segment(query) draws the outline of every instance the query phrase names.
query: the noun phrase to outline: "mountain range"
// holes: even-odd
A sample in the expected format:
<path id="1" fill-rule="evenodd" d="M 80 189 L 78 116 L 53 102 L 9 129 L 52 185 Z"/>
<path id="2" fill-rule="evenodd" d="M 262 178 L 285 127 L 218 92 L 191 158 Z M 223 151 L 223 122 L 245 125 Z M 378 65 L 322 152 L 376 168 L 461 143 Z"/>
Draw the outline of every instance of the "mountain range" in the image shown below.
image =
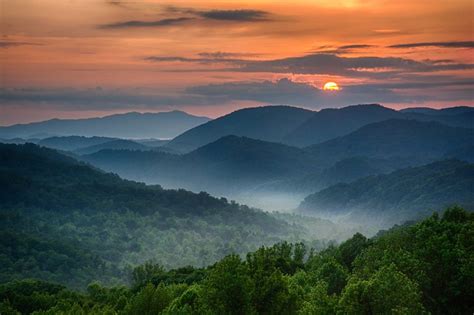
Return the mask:
<path id="1" fill-rule="evenodd" d="M 229 135 L 243 136 L 264 141 L 277 142 L 293 146 L 303 147 L 324 142 L 350 133 L 368 124 L 384 121 L 390 119 L 405 119 L 423 121 L 433 121 L 442 123 L 449 126 L 470 128 L 474 128 L 474 109 L 470 107 L 458 107 L 440 110 L 396 111 L 376 104 L 350 106 L 337 109 L 326 109 L 316 112 L 288 106 L 271 106 L 242 109 L 218 118 L 191 129 L 173 139 L 166 146 L 177 152 L 186 153 L 220 138 Z"/>
<path id="2" fill-rule="evenodd" d="M 435 122 L 428 122 L 404 119 L 393 119 L 367 125 L 347 135 L 312 146 L 301 148 L 244 137 L 226 136 L 186 154 L 172 154 L 156 151 L 105 150 L 80 157 L 95 166 L 127 178 L 172 188 L 182 187 L 194 191 L 206 191 L 212 194 L 227 196 L 249 204 L 271 210 L 267 203 L 272 200 L 281 200 L 285 207 L 296 206 L 304 196 L 338 183 L 348 183 L 366 176 L 388 173 L 398 169 L 431 163 L 449 156 L 463 158 L 461 149 L 467 146 L 474 146 L 474 129 L 451 127 Z"/>
<path id="3" fill-rule="evenodd" d="M 428 122 L 404 119 L 391 119 L 385 121 L 367 125 L 347 135 L 308 147 L 307 150 L 322 163 L 333 163 L 342 159 L 355 156 L 364 156 L 374 158 L 395 158 L 410 159 L 415 162 L 424 162 L 441 157 L 448 152 L 474 143 L 474 129 L 452 127 L 436 122 Z"/>
<path id="4" fill-rule="evenodd" d="M 54 136 L 95 136 L 121 138 L 148 138 L 169 139 L 175 137 L 187 130 L 195 127 L 211 120 L 206 117 L 194 116 L 181 111 L 170 111 L 172 112 L 148 113 L 144 113 L 132 112 L 123 114 L 119 114 L 98 118 L 76 119 L 54 119 L 40 122 L 0 127 L 0 138 L 29 138 L 33 137 L 42 138 Z"/>
<path id="5" fill-rule="evenodd" d="M 189 152 L 209 143 L 213 142 L 223 137 L 231 135 L 248 137 L 255 139 L 273 142 L 281 142 L 285 135 L 310 118 L 315 112 L 295 107 L 285 106 L 267 106 L 263 107 L 249 108 L 239 110 L 208 122 L 187 131 L 170 141 L 166 146 L 180 152 Z"/>
<path id="6" fill-rule="evenodd" d="M 438 160 L 454 158 L 471 162 L 471 153 L 474 146 L 474 129 L 468 124 L 474 112 L 471 107 L 459 107 L 439 110 L 420 108 L 397 111 L 373 104 L 333 109 L 327 109 L 316 112 L 288 106 L 270 106 L 244 109 L 202 124 L 185 132 L 168 142 L 160 140 L 133 140 L 110 137 L 95 137 L 74 136 L 52 137 L 36 141 L 38 145 L 62 150 L 101 169 L 116 173 L 125 178 L 163 186 L 169 188 L 185 188 L 196 192 L 205 191 L 214 195 L 230 197 L 242 202 L 267 209 L 288 209 L 296 206 L 306 196 L 339 183 L 349 183 L 368 176 L 386 174 L 400 169 L 428 164 Z"/>

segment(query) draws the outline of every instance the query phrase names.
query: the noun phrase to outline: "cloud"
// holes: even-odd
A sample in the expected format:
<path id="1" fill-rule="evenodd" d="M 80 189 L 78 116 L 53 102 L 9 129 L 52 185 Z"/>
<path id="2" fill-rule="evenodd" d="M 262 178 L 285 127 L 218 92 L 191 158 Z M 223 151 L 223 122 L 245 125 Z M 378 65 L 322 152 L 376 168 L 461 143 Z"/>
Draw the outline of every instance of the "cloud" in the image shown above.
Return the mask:
<path id="1" fill-rule="evenodd" d="M 351 45 L 346 45 L 338 47 L 338 50 L 343 50 L 360 49 L 376 47 L 374 45 L 362 44 L 355 44 Z"/>
<path id="2" fill-rule="evenodd" d="M 255 57 L 262 56 L 262 54 L 254 53 L 238 52 L 240 53 L 230 52 L 226 52 L 219 51 L 215 52 L 202 52 L 197 54 L 201 57 L 207 58 L 222 59 L 235 58 L 242 57 Z"/>
<path id="3" fill-rule="evenodd" d="M 162 27 L 176 25 L 185 23 L 193 20 L 193 18 L 183 17 L 178 18 L 173 18 L 163 19 L 152 21 L 142 21 L 134 20 L 116 23 L 106 24 L 99 26 L 99 28 L 106 29 L 117 29 L 130 28 L 153 27 Z"/>
<path id="4" fill-rule="evenodd" d="M 196 95 L 187 95 L 186 93 L 170 95 L 163 91 L 142 91 L 134 89 L 105 89 L 99 88 L 81 89 L 66 88 L 62 89 L 50 89 L 6 88 L 0 89 L 0 102 L 4 107 L 17 104 L 33 104 L 37 107 L 55 108 L 65 110 L 99 110 L 145 108 L 168 108 L 179 105 L 187 105 L 194 106 L 207 105 L 220 104 L 223 102 L 218 98 L 207 98 Z"/>
<path id="5" fill-rule="evenodd" d="M 303 83 L 294 82 L 286 78 L 274 82 L 270 81 L 256 82 L 239 82 L 196 86 L 188 88 L 186 92 L 191 94 L 203 96 L 210 98 L 217 97 L 224 98 L 228 100 L 246 100 L 277 104 L 309 105 L 313 105 L 315 100 L 320 96 L 321 91 L 313 86 Z"/>
<path id="6" fill-rule="evenodd" d="M 153 56 L 145 57 L 145 60 L 155 62 L 174 62 L 193 63 L 206 64 L 217 63 L 238 64 L 246 62 L 242 57 L 251 57 L 260 56 L 260 54 L 248 53 L 242 53 L 220 52 L 202 52 L 198 53 L 198 57 L 193 58 L 176 56 Z"/>
<path id="7" fill-rule="evenodd" d="M 399 44 L 388 46 L 390 48 L 408 48 L 427 47 L 431 47 L 452 48 L 474 48 L 474 41 L 455 41 L 451 42 L 425 42 L 411 43 Z"/>
<path id="8" fill-rule="evenodd" d="M 265 11 L 257 10 L 239 9 L 241 10 L 216 10 L 204 11 L 198 12 L 198 15 L 202 17 L 207 19 L 229 21 L 242 21 L 247 22 L 260 21 L 264 21 L 269 19 L 269 13 Z"/>
<path id="9" fill-rule="evenodd" d="M 132 20 L 101 25 L 98 28 L 105 29 L 114 29 L 154 27 L 162 27 L 174 25 L 184 24 L 187 22 L 193 21 L 197 23 L 210 20 L 217 21 L 244 22 L 253 22 L 266 21 L 270 20 L 270 13 L 265 11 L 245 9 L 227 10 L 211 10 L 203 11 L 187 8 L 183 8 L 171 6 L 167 6 L 165 9 L 166 13 L 175 15 L 177 14 L 186 16 L 179 16 L 150 21 L 138 20 Z M 122 3 L 111 2 L 111 4 L 117 5 Z"/>
<path id="10" fill-rule="evenodd" d="M 362 103 L 422 103 L 428 101 L 457 101 L 473 100 L 474 80 L 454 80 L 443 76 L 431 78 L 431 81 L 403 81 L 403 83 L 377 83 L 346 85 L 342 85 L 339 92 L 327 92 L 307 82 L 296 82 L 286 78 L 275 81 L 242 82 L 242 81 L 192 86 L 173 94 L 160 90 L 128 89 L 104 89 L 100 88 L 82 89 L 0 89 L 0 103 L 3 108 L 19 106 L 37 109 L 56 109 L 68 111 L 135 109 L 174 109 L 182 107 L 189 107 L 226 106 L 226 104 L 249 101 L 262 104 L 282 104 L 298 106 L 303 106 L 314 109 Z"/>
<path id="11" fill-rule="evenodd" d="M 241 100 L 254 101 L 272 104 L 280 104 L 297 105 L 315 108 L 321 108 L 329 106 L 338 106 L 362 103 L 414 103 L 435 100 L 451 101 L 472 99 L 471 91 L 474 86 L 474 80 L 423 83 L 417 82 L 378 84 L 362 84 L 343 86 L 339 92 L 326 92 L 310 84 L 295 82 L 285 78 L 274 82 L 270 81 L 254 82 L 239 82 L 204 85 L 188 88 L 186 92 L 210 98 L 217 97 L 229 100 Z M 425 93 L 427 89 L 435 89 L 438 93 L 429 92 Z"/>
<path id="12" fill-rule="evenodd" d="M 188 58 L 168 56 L 155 56 L 147 57 L 146 60 L 155 62 L 176 61 L 191 63 L 225 63 L 230 64 L 234 67 L 223 69 L 213 69 L 212 71 L 258 72 L 277 73 L 310 74 L 319 74 L 377 78 L 392 77 L 396 75 L 411 72 L 430 72 L 452 70 L 461 70 L 474 69 L 474 64 L 454 63 L 449 63 L 445 64 L 434 61 L 418 61 L 411 59 L 395 57 L 343 57 L 333 54 L 327 54 L 317 53 L 297 57 L 269 60 L 252 60 L 240 58 Z"/>
<path id="13" fill-rule="evenodd" d="M 6 40 L 0 40 L 0 48 L 7 48 L 26 45 L 42 46 L 42 44 L 33 42 L 18 41 Z"/>
<path id="14" fill-rule="evenodd" d="M 366 44 L 351 44 L 353 45 L 348 45 L 340 46 L 336 48 L 334 48 L 331 46 L 321 46 L 317 49 L 312 52 L 313 53 L 326 54 L 346 54 L 351 53 L 355 50 L 358 50 L 376 47 L 378 46 Z"/>

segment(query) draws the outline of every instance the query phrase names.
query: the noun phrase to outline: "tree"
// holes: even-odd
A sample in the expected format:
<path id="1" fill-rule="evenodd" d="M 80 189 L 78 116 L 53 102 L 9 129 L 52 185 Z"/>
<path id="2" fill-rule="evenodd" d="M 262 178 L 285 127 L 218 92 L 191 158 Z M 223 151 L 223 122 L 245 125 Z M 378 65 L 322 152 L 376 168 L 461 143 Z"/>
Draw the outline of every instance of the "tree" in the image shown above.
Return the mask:
<path id="1" fill-rule="evenodd" d="M 421 293 L 417 285 L 402 273 L 397 270 L 393 263 L 389 266 L 384 266 L 368 280 L 363 280 L 353 277 L 344 290 L 339 303 L 339 314 L 421 314 L 425 312 L 424 308 L 421 302 Z"/>
<path id="2" fill-rule="evenodd" d="M 162 284 L 156 287 L 152 284 L 148 283 L 131 301 L 126 308 L 126 313 L 132 315 L 153 315 L 158 314 L 161 312 L 170 304 L 174 297 L 170 293 L 169 289 Z"/>
<path id="3" fill-rule="evenodd" d="M 356 233 L 353 237 L 346 241 L 341 244 L 338 249 L 341 261 L 343 265 L 350 270 L 352 270 L 352 263 L 357 256 L 366 248 L 369 246 L 370 242 L 366 237 L 359 233 Z"/>
<path id="4" fill-rule="evenodd" d="M 321 280 L 325 281 L 327 284 L 327 293 L 331 295 L 332 294 L 339 294 L 345 286 L 347 281 L 348 275 L 347 271 L 334 259 L 330 259 L 324 263 L 317 269 L 316 273 L 316 277 Z"/>
<path id="5" fill-rule="evenodd" d="M 160 265 L 154 263 L 148 260 L 147 262 L 134 268 L 132 272 L 132 286 L 136 289 L 140 288 L 147 284 L 152 282 L 153 278 L 163 273 L 164 273 L 164 268 Z"/>
<path id="6" fill-rule="evenodd" d="M 211 311 L 217 314 L 247 314 L 252 313 L 251 300 L 251 294 L 253 290 L 253 284 L 251 279 L 247 274 L 247 269 L 240 259 L 238 255 L 230 255 L 224 258 L 213 267 L 204 283 L 204 300 Z"/>

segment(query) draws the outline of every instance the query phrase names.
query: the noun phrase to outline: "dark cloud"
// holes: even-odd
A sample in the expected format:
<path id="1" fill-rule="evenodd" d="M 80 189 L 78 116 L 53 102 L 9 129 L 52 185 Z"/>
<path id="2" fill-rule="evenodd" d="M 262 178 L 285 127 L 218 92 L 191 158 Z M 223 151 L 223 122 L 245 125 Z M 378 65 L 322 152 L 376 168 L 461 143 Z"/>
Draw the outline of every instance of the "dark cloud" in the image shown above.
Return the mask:
<path id="1" fill-rule="evenodd" d="M 0 48 L 7 48 L 19 46 L 28 45 L 38 46 L 42 46 L 42 44 L 33 42 L 16 41 L 6 40 L 0 40 Z"/>
<path id="2" fill-rule="evenodd" d="M 474 69 L 474 64 L 454 63 L 449 63 L 445 64 L 437 62 L 427 61 L 418 61 L 410 59 L 394 57 L 343 57 L 333 54 L 322 54 L 318 53 L 297 57 L 269 60 L 252 60 L 240 58 L 192 58 L 172 57 L 168 56 L 164 57 L 159 56 L 146 58 L 146 60 L 157 62 L 172 61 L 178 61 L 192 63 L 228 63 L 234 66 L 232 68 L 222 69 L 212 71 L 261 72 L 282 73 L 305 74 L 316 74 L 339 75 L 358 77 L 389 78 L 395 75 L 411 72 L 430 72 L 450 70 L 459 70 Z"/>
<path id="3" fill-rule="evenodd" d="M 205 64 L 214 63 L 222 63 L 239 64 L 245 61 L 244 60 L 243 57 L 251 57 L 260 56 L 259 54 L 247 53 L 241 53 L 219 52 L 203 52 L 198 54 L 199 57 L 195 58 L 184 57 L 176 56 L 154 56 L 146 57 L 145 60 L 155 62 L 172 62 L 195 63 Z"/>
<path id="4" fill-rule="evenodd" d="M 285 78 L 274 82 L 270 81 L 256 82 L 240 82 L 205 85 L 188 88 L 186 92 L 210 98 L 217 97 L 224 98 L 230 100 L 246 100 L 277 104 L 312 105 L 317 100 L 321 93 L 320 90 L 307 84 L 294 82 Z"/>
<path id="5" fill-rule="evenodd" d="M 280 104 L 299 105 L 314 108 L 322 108 L 328 106 L 339 106 L 360 103 L 414 103 L 432 100 L 448 101 L 472 99 L 471 91 L 474 86 L 474 81 L 416 83 L 365 84 L 345 86 L 338 92 L 327 92 L 308 84 L 295 82 L 288 79 L 282 79 L 276 82 L 269 81 L 257 82 L 240 82 L 205 85 L 188 88 L 186 92 L 210 98 L 218 97 L 230 100 L 246 100 L 274 104 Z M 440 93 L 424 93 L 428 89 L 434 89 Z"/>
<path id="6" fill-rule="evenodd" d="M 435 77 L 428 81 L 419 81 L 395 83 L 362 84 L 342 86 L 339 92 L 328 92 L 307 83 L 297 82 L 284 78 L 277 81 L 239 82 L 232 82 L 194 86 L 190 87 L 183 91 L 170 95 L 166 91 L 133 89 L 104 89 L 100 88 L 86 89 L 0 89 L 0 102 L 4 108 L 8 106 L 28 106 L 39 109 L 43 108 L 80 111 L 80 110 L 147 109 L 163 109 L 178 108 L 182 106 L 224 106 L 228 103 L 239 101 L 251 101 L 266 104 L 283 104 L 316 108 L 347 105 L 359 103 L 421 103 L 427 101 L 448 101 L 473 100 L 474 80 L 450 80 L 445 77 Z"/>
<path id="7" fill-rule="evenodd" d="M 150 57 L 146 57 L 145 60 L 155 62 L 179 62 L 188 63 L 211 64 L 219 63 L 223 64 L 233 64 L 240 63 L 242 59 L 237 59 L 226 57 L 220 57 L 196 58 L 191 58 L 175 56 L 152 56 Z"/>
<path id="8" fill-rule="evenodd" d="M 210 98 L 219 97 L 231 100 L 241 100 L 254 101 L 272 104 L 299 105 L 314 108 L 321 108 L 329 106 L 339 106 L 357 103 L 374 103 L 413 102 L 420 98 L 412 97 L 407 97 L 398 94 L 387 88 L 375 86 L 359 86 L 345 87 L 336 93 L 332 92 L 325 92 L 318 88 L 308 84 L 295 82 L 285 78 L 275 82 L 270 81 L 256 82 L 241 82 L 217 84 L 198 86 L 187 89 L 187 92 Z"/>
<path id="9" fill-rule="evenodd" d="M 265 11 L 255 10 L 242 9 L 240 10 L 217 10 L 203 11 L 196 13 L 200 16 L 207 19 L 227 21 L 242 21 L 246 22 L 253 21 L 264 21 L 269 19 L 269 13 Z"/>
<path id="10" fill-rule="evenodd" d="M 20 104 L 35 104 L 38 108 L 42 107 L 47 108 L 55 108 L 65 110 L 108 110 L 112 109 L 155 108 L 167 108 L 180 105 L 192 105 L 196 106 L 205 105 L 222 104 L 222 100 L 217 97 L 213 98 L 202 97 L 198 95 L 187 95 L 186 93 L 178 95 L 168 95 L 163 92 L 145 92 L 132 89 L 123 90 L 121 89 L 104 89 L 100 88 L 86 89 L 0 89 L 0 103 L 5 106 Z"/>
<path id="11" fill-rule="evenodd" d="M 123 4 L 123 2 L 122 1 L 112 0 L 107 0 L 106 3 L 113 6 L 122 6 Z"/>
<path id="12" fill-rule="evenodd" d="M 114 23 L 101 25 L 99 28 L 108 29 L 117 29 L 130 28 L 153 27 L 162 27 L 176 25 L 185 23 L 193 20 L 193 18 L 185 17 L 181 17 L 179 18 L 173 18 L 163 19 L 152 21 L 140 21 L 136 20 Z"/>
<path id="13" fill-rule="evenodd" d="M 362 49 L 375 47 L 377 46 L 365 44 L 354 44 L 352 45 L 346 45 L 338 47 L 338 50 L 345 50 L 358 49 Z"/>
<path id="14" fill-rule="evenodd" d="M 167 14 L 178 15 L 185 15 L 183 16 L 173 17 L 150 21 L 137 20 L 133 20 L 100 25 L 99 28 L 106 29 L 140 28 L 149 27 L 162 27 L 174 25 L 184 24 L 191 21 L 200 22 L 208 20 L 221 21 L 244 22 L 253 22 L 266 21 L 270 20 L 270 13 L 265 11 L 245 9 L 237 10 L 213 10 L 201 11 L 190 8 L 183 8 L 172 6 L 166 6 L 165 10 Z M 124 3 L 113 1 L 109 4 L 117 5 L 121 5 Z"/>
<path id="15" fill-rule="evenodd" d="M 352 45 L 348 45 L 340 46 L 335 48 L 331 46 L 320 46 L 315 50 L 311 52 L 313 53 L 326 54 L 348 54 L 358 50 L 370 48 L 377 47 L 376 45 L 362 44 L 350 44 Z"/>
<path id="16" fill-rule="evenodd" d="M 208 58 L 221 59 L 225 59 L 243 57 L 255 57 L 262 56 L 262 54 L 254 53 L 249 53 L 241 52 L 237 53 L 233 52 L 224 52 L 218 51 L 216 52 L 202 52 L 198 54 L 201 57 Z"/>
<path id="17" fill-rule="evenodd" d="M 474 48 L 474 41 L 455 41 L 451 42 L 425 42 L 411 43 L 399 44 L 388 46 L 390 48 L 408 48 L 427 47 L 431 47 L 452 48 Z"/>

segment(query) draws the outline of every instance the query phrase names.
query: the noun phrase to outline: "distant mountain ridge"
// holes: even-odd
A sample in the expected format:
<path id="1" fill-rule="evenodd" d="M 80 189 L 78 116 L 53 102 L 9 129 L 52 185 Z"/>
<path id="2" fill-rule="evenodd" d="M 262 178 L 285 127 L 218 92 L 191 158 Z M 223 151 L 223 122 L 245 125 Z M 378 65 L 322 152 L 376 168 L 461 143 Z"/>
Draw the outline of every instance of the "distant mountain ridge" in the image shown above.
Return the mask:
<path id="1" fill-rule="evenodd" d="M 436 122 L 428 122 L 404 119 L 392 119 L 367 125 L 347 135 L 305 148 L 320 162 L 333 163 L 342 159 L 355 156 L 365 156 L 373 158 L 410 158 L 424 162 L 441 157 L 449 151 L 465 146 L 474 144 L 474 129 L 452 127 Z"/>
<path id="2" fill-rule="evenodd" d="M 117 140 L 116 138 L 104 137 L 99 137 L 95 136 L 91 137 L 77 136 L 65 136 L 61 137 L 51 137 L 40 140 L 35 144 L 54 149 L 68 151 L 73 151 L 87 147 L 102 144 L 111 141 Z"/>
<path id="3" fill-rule="evenodd" d="M 474 112 L 474 107 L 464 106 L 456 106 L 458 107 L 453 107 L 437 109 L 433 108 L 425 107 L 420 107 L 408 108 L 400 110 L 400 112 L 405 113 L 430 114 L 428 115 L 455 115 Z"/>
<path id="4" fill-rule="evenodd" d="M 112 150 L 138 150 L 142 151 L 153 150 L 154 148 L 139 143 L 134 141 L 121 139 L 112 140 L 107 142 L 89 146 L 77 149 L 72 152 L 82 155 L 87 154 L 91 154 L 103 150 L 111 149 Z"/>
<path id="5" fill-rule="evenodd" d="M 165 146 L 181 152 L 189 152 L 202 146 L 215 141 L 223 137 L 231 135 L 248 137 L 250 138 L 272 142 L 282 142 L 283 137 L 289 132 L 301 124 L 314 114 L 312 111 L 300 108 L 288 106 L 264 106 L 262 107 L 248 108 L 239 110 L 213 120 L 187 131 L 175 138 L 167 144 Z"/>
<path id="6" fill-rule="evenodd" d="M 324 109 L 316 113 L 304 123 L 290 133 L 285 136 L 284 142 L 290 144 L 297 146 L 305 146 L 326 141 L 333 138 L 345 135 L 367 124 L 395 118 L 403 118 L 403 114 L 392 109 L 387 108 L 377 104 L 369 104 L 365 105 L 355 105 L 337 109 Z"/>
<path id="7" fill-rule="evenodd" d="M 160 138 L 167 139 L 175 137 L 185 131 L 192 128 L 209 121 L 211 118 L 194 116 L 181 111 L 169 111 L 171 112 L 149 113 L 144 113 L 132 112 L 123 114 L 119 114 L 97 118 L 75 119 L 55 119 L 34 123 L 0 127 L 0 138 L 16 138 L 14 137 L 26 138 L 32 135 L 44 133 L 59 136 L 68 136 L 72 135 L 83 136 L 96 136 L 120 138 Z"/>
<path id="8" fill-rule="evenodd" d="M 243 136 L 255 139 L 286 144 L 292 146 L 303 147 L 324 142 L 350 133 L 366 125 L 391 119 L 413 119 L 421 121 L 436 121 L 454 127 L 474 128 L 474 111 L 469 107 L 460 107 L 438 110 L 398 111 L 375 104 L 363 104 L 337 108 L 328 108 L 316 112 L 288 106 L 268 106 L 242 109 L 216 119 L 187 131 L 170 141 L 165 147 L 169 148 L 176 152 L 186 153 L 212 142 L 222 137 L 230 135 Z"/>

